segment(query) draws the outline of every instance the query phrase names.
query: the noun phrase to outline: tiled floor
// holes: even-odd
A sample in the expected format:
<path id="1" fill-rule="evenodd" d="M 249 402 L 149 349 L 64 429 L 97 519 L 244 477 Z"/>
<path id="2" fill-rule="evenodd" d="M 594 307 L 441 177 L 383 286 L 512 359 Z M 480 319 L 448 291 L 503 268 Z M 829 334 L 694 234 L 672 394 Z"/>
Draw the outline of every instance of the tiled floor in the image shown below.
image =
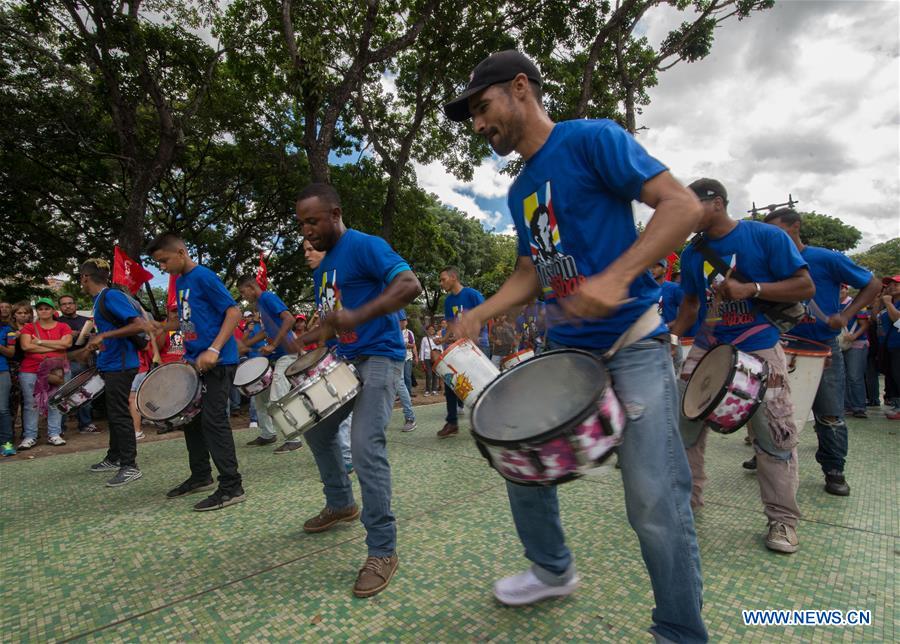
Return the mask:
<path id="1" fill-rule="evenodd" d="M 561 488 L 562 517 L 584 584 L 573 597 L 518 609 L 503 608 L 493 600 L 489 588 L 497 577 L 519 571 L 526 564 L 512 525 L 502 479 L 484 463 L 467 433 L 440 442 L 434 435 L 442 423 L 443 404 L 417 407 L 419 427 L 414 433 L 399 433 L 403 415 L 395 414 L 388 441 L 394 476 L 394 509 L 398 519 L 400 568 L 389 589 L 374 598 L 359 601 L 349 592 L 365 554 L 363 527 L 358 523 L 317 535 L 305 535 L 300 527 L 324 502 L 309 449 L 274 457 L 270 448 L 244 447 L 252 431 L 235 433 L 248 502 L 218 512 L 194 513 L 189 506 L 201 497 L 166 500 L 163 493 L 187 475 L 186 453 L 180 439 L 139 446 L 143 479 L 118 490 L 103 487 L 105 475 L 89 473 L 86 467 L 103 456 L 96 451 L 0 464 L 2 507 L 0 518 L 0 641 L 295 641 L 299 640 L 440 641 L 652 641 L 645 631 L 654 602 L 635 538 L 626 522 L 619 474 L 611 468 Z M 708 449 L 709 483 L 706 506 L 697 516 L 705 586 L 705 618 L 713 641 L 899 641 L 897 562 L 900 558 L 900 507 L 898 503 L 899 425 L 876 413 L 869 421 L 850 419 L 851 451 L 847 472 L 853 495 L 845 499 L 826 495 L 814 457 L 815 433 L 806 426 L 801 447 L 801 551 L 790 557 L 767 552 L 761 540 L 765 527 L 754 476 L 739 467 L 751 452 L 739 435 L 710 437 Z M 740 611 L 747 608 L 870 609 L 874 624 L 866 627 L 744 627 Z"/>

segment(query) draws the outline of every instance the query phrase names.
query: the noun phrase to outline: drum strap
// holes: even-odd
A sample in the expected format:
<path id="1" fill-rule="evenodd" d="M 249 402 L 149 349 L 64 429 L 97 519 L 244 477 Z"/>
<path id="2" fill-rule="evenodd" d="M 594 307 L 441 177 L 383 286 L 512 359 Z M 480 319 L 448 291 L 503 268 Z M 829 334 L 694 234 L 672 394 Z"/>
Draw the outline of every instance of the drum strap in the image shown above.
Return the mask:
<path id="1" fill-rule="evenodd" d="M 646 337 L 658 328 L 661 322 L 661 318 L 658 312 L 658 304 L 654 303 L 621 335 L 617 339 L 610 349 L 602 355 L 604 359 L 612 358 L 617 352 Z"/>

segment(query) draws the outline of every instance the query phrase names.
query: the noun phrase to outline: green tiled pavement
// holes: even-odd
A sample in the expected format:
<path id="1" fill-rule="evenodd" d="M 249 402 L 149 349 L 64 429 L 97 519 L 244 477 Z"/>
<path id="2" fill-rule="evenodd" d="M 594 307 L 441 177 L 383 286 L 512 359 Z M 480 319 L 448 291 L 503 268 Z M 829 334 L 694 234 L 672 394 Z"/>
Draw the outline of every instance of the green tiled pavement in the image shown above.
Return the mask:
<path id="1" fill-rule="evenodd" d="M 402 416 L 395 416 L 389 435 L 401 567 L 388 590 L 369 600 L 354 599 L 349 591 L 365 555 L 364 531 L 358 522 L 319 535 L 305 535 L 300 526 L 322 506 L 321 486 L 309 450 L 274 457 L 270 448 L 244 447 L 252 432 L 235 432 L 248 501 L 219 512 L 195 513 L 189 508 L 200 496 L 166 501 L 163 493 L 187 475 L 186 454 L 181 440 L 140 445 L 139 459 L 145 478 L 118 490 L 103 487 L 104 476 L 86 470 L 102 453 L 69 454 L 0 465 L 3 558 L 0 562 L 0 641 L 320 641 L 652 641 L 645 631 L 653 601 L 636 540 L 626 522 L 620 479 L 611 467 L 560 489 L 563 520 L 584 584 L 573 597 L 517 609 L 501 607 L 489 593 L 494 579 L 521 570 L 525 564 L 508 509 L 503 480 L 486 466 L 467 434 L 441 441 L 434 436 L 442 423 L 443 404 L 417 408 L 419 427 L 414 433 L 399 433 Z M 874 416 L 869 421 L 850 420 L 851 454 L 846 470 L 853 492 L 847 499 L 825 495 L 815 456 L 815 434 L 807 424 L 801 446 L 801 551 L 789 557 L 769 553 L 761 543 L 765 525 L 754 477 L 739 466 L 752 453 L 738 435 L 709 437 L 707 506 L 697 516 L 705 586 L 705 617 L 713 641 L 897 641 L 900 634 L 897 600 L 900 533 L 897 481 L 899 424 Z M 743 625 L 739 611 L 749 608 L 872 609 L 873 625 L 866 627 L 751 628 Z"/>

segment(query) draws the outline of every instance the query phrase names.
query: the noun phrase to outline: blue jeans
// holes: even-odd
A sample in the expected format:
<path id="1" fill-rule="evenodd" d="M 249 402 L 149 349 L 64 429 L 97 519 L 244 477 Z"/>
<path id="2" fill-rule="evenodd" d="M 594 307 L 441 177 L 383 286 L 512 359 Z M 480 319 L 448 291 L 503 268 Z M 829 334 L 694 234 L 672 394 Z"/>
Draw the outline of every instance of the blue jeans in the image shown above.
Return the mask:
<path id="1" fill-rule="evenodd" d="M 865 376 L 868 356 L 868 347 L 852 348 L 843 353 L 846 375 L 846 406 L 852 411 L 865 411 L 867 405 Z"/>
<path id="2" fill-rule="evenodd" d="M 355 400 L 351 428 L 352 461 L 359 480 L 362 496 L 361 520 L 367 531 L 366 542 L 369 556 L 384 557 L 394 554 L 396 547 L 396 520 L 391 510 L 391 472 L 386 450 L 386 430 L 390 421 L 394 399 L 401 381 L 403 362 L 382 356 L 361 358 L 356 364 L 363 385 Z M 339 429 L 334 423 L 317 426 L 305 433 L 323 482 L 327 507 L 337 511 L 355 505 L 351 482 L 345 467 L 338 435 Z"/>
<path id="3" fill-rule="evenodd" d="M 628 420 L 622 445 L 618 449 L 628 520 L 638 537 L 657 603 L 652 613 L 653 633 L 677 642 L 705 642 L 708 636 L 701 616 L 702 584 L 699 553 L 690 502 L 691 476 L 678 428 L 678 394 L 668 345 L 654 339 L 647 339 L 631 345 L 606 362 L 618 397 L 627 410 Z M 546 584 L 563 585 L 575 574 L 572 555 L 565 542 L 558 506 L 557 487 L 532 487 L 506 483 L 515 525 L 535 575 Z"/>
<path id="4" fill-rule="evenodd" d="M 24 438 L 38 439 L 38 412 L 34 396 L 34 390 L 37 379 L 37 373 L 20 373 L 19 377 L 23 401 L 23 430 Z M 61 435 L 62 415 L 52 404 L 48 409 L 48 438 Z M 69 380 L 69 373 L 65 372 L 65 380 Z"/>
<path id="5" fill-rule="evenodd" d="M 92 423 L 92 406 L 90 401 L 83 405 L 75 412 L 77 420 L 77 426 L 78 430 L 82 430 Z M 74 377 L 87 370 L 91 367 L 75 361 L 70 361 L 71 377 Z"/>
<path id="6" fill-rule="evenodd" d="M 844 397 L 845 379 L 843 355 L 839 348 L 836 337 L 827 342 L 832 352 L 830 365 L 825 368 L 813 404 L 813 411 L 815 419 L 815 428 L 818 439 L 818 448 L 816 458 L 825 474 L 834 469 L 842 473 L 848 451 L 848 435 L 844 417 Z"/>
<path id="7" fill-rule="evenodd" d="M 249 405 L 249 416 L 250 422 L 254 422 L 258 423 L 258 418 L 255 401 L 255 397 L 251 397 Z"/>
<path id="8" fill-rule="evenodd" d="M 403 376 L 404 382 L 410 396 L 412 395 L 412 376 L 413 362 L 410 358 L 404 362 L 403 372 Z"/>
<path id="9" fill-rule="evenodd" d="M 397 386 L 397 395 L 400 400 L 404 415 L 405 421 L 415 421 L 415 416 L 411 402 L 410 391 L 405 384 L 401 372 Z"/>
<path id="10" fill-rule="evenodd" d="M 12 421 L 10 411 L 11 378 L 10 372 L 8 370 L 0 372 L 0 445 L 13 441 Z"/>
<path id="11" fill-rule="evenodd" d="M 446 412 L 445 422 L 456 425 L 458 422 L 458 408 L 459 400 L 450 386 L 444 381 L 444 390 L 446 402 Z"/>
<path id="12" fill-rule="evenodd" d="M 351 411 L 351 414 L 339 424 L 338 437 L 343 460 L 345 465 L 352 465 L 352 461 L 351 438 L 350 434 L 353 415 Z"/>

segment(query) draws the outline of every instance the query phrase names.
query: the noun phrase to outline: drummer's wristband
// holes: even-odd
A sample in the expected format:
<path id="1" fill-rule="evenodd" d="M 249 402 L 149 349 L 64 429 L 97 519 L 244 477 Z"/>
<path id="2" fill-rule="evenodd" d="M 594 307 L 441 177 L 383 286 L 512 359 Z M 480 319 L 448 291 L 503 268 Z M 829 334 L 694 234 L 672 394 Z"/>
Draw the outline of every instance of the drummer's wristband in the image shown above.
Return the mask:
<path id="1" fill-rule="evenodd" d="M 755 294 L 751 297 L 755 298 L 759 297 L 761 293 L 761 286 L 758 282 L 754 282 L 755 290 L 756 288 Z"/>
<path id="2" fill-rule="evenodd" d="M 207 350 L 212 351 L 218 355 L 220 355 L 220 350 L 212 346 L 211 346 L 207 348 L 209 349 Z"/>

